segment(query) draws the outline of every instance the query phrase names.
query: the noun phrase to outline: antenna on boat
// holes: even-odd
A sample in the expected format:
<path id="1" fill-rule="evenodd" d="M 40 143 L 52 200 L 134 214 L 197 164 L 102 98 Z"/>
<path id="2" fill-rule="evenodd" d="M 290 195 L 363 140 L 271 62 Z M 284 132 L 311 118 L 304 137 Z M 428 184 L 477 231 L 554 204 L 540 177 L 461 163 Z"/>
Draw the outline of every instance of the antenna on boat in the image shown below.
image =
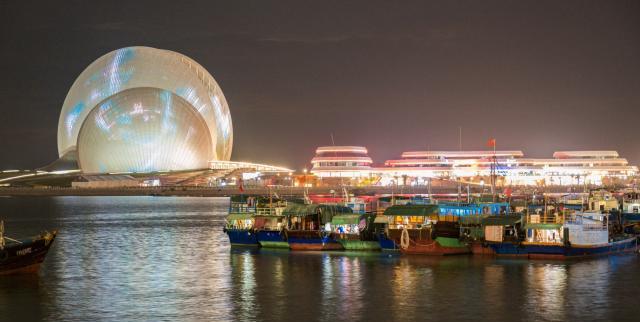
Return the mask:
<path id="1" fill-rule="evenodd" d="M 335 143 L 334 136 L 332 132 L 330 132 L 331 142 L 332 142 L 332 146 L 334 149 L 334 156 L 336 159 L 337 161 L 338 154 L 337 156 L 337 151 L 335 151 Z M 345 189 L 342 175 L 340 175 L 340 185 L 341 189 L 345 191 L 345 196 L 346 194 L 346 189 Z M 345 197 L 344 201 L 345 205 L 347 203 L 347 199 Z M 336 200 L 332 201 L 335 202 L 335 201 Z"/>
<path id="2" fill-rule="evenodd" d="M 492 202 L 496 202 L 496 200 L 495 189 L 497 176 L 496 175 L 497 162 L 496 151 L 496 142 L 495 138 L 492 138 L 489 142 L 490 146 L 494 147 L 493 148 L 493 154 L 491 166 L 491 186 Z"/>
<path id="3" fill-rule="evenodd" d="M 459 151 L 462 151 L 462 128 L 463 127 L 459 126 Z"/>

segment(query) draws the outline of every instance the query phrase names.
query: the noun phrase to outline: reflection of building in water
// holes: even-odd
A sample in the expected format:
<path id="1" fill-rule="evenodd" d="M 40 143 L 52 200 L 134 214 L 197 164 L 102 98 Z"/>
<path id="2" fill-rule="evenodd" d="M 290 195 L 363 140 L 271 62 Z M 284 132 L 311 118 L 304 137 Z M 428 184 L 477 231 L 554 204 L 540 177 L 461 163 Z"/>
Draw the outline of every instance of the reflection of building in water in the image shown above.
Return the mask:
<path id="1" fill-rule="evenodd" d="M 513 296 L 509 291 L 509 286 L 508 280 L 505 275 L 505 267 L 497 265 L 485 265 L 483 272 L 483 280 L 484 284 L 483 291 L 484 292 L 483 297 L 489 301 L 495 312 L 502 312 L 506 302 L 506 297 Z M 501 320 L 499 317 L 493 317 L 497 320 Z"/>
<path id="2" fill-rule="evenodd" d="M 233 291 L 238 292 L 237 297 L 241 300 L 234 303 L 236 306 L 234 317 L 240 320 L 255 320 L 258 312 L 258 304 L 255 297 L 256 282 L 255 277 L 256 272 L 254 256 L 248 251 L 245 252 L 241 254 L 235 254 L 231 257 L 232 261 L 231 263 L 233 271 Z"/>
<path id="3" fill-rule="evenodd" d="M 321 271 L 322 275 L 321 306 L 321 314 L 324 316 L 328 316 L 334 313 L 335 308 L 331 305 L 335 292 L 335 287 L 336 277 L 334 272 L 334 268 L 332 264 L 332 260 L 331 256 L 327 254 L 322 254 L 322 266 Z"/>
<path id="4" fill-rule="evenodd" d="M 558 321 L 564 321 L 566 313 L 565 310 L 566 305 L 565 298 L 568 296 L 567 291 L 567 266 L 552 264 L 542 265 L 530 264 L 527 269 L 527 274 L 526 279 L 527 283 L 526 288 L 526 310 L 530 312 L 532 321 L 547 321 L 551 320 Z"/>
<path id="5" fill-rule="evenodd" d="M 362 312 L 364 305 L 364 301 L 366 301 L 364 288 L 367 281 L 361 278 L 362 270 L 360 266 L 361 258 L 353 257 L 341 256 L 334 259 L 337 265 L 341 276 L 339 280 L 338 289 L 339 297 L 338 304 L 337 317 L 345 317 L 362 316 Z"/>
<path id="6" fill-rule="evenodd" d="M 623 182 L 638 174 L 638 167 L 629 165 L 625 158 L 620 158 L 616 151 L 563 151 L 555 152 L 552 158 L 525 158 L 522 151 L 412 151 L 403 153 L 400 159 L 386 160 L 382 166 L 374 166 L 366 148 L 354 146 L 341 146 L 337 147 L 317 147 L 316 156 L 311 160 L 312 166 L 311 173 L 326 181 L 334 181 L 338 178 L 348 181 L 352 184 L 367 183 L 382 185 L 396 184 L 401 185 L 425 185 L 429 178 L 463 179 L 480 184 L 485 183 L 489 184 L 492 174 L 497 175 L 497 184 L 508 185 L 597 185 Z"/>
<path id="7" fill-rule="evenodd" d="M 391 309 L 393 312 L 393 316 L 402 317 L 402 319 L 407 321 L 420 320 L 416 310 L 407 310 L 406 307 L 415 307 L 416 301 L 420 301 L 424 306 L 429 306 L 433 303 L 432 299 L 426 298 L 425 294 L 429 294 L 433 284 L 432 275 L 432 268 L 423 268 L 422 274 L 418 274 L 419 271 L 416 268 L 407 258 L 403 258 L 396 265 L 393 271 L 393 275 L 391 279 L 390 289 L 392 294 L 392 302 Z"/>
<path id="8" fill-rule="evenodd" d="M 570 305 L 566 306 L 567 313 L 571 316 L 579 316 L 588 312 L 589 320 L 595 321 L 599 320 L 603 321 L 612 320 L 612 317 L 607 314 L 606 305 L 602 305 L 620 295 L 614 293 L 611 286 L 620 275 L 616 272 L 620 267 L 624 267 L 628 264 L 628 260 L 637 261 L 636 256 L 612 256 L 607 259 L 602 260 L 582 261 L 571 263 L 567 268 L 567 294 L 572 295 L 570 299 Z"/>

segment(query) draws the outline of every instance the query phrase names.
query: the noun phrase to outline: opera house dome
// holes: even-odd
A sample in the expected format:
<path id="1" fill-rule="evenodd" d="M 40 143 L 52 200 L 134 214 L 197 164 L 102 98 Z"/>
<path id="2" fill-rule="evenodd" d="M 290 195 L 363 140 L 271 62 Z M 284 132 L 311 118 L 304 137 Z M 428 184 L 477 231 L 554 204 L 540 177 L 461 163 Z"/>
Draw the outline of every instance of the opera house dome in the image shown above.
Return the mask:
<path id="1" fill-rule="evenodd" d="M 210 74 L 200 65 L 184 55 L 171 51 L 145 47 L 128 47 L 113 51 L 99 58 L 87 67 L 74 82 L 65 99 L 58 124 L 58 149 L 60 157 L 75 156 L 82 171 L 86 173 L 131 172 L 146 172 L 205 168 L 209 160 L 230 160 L 233 141 L 232 122 L 227 102 L 219 86 Z"/>

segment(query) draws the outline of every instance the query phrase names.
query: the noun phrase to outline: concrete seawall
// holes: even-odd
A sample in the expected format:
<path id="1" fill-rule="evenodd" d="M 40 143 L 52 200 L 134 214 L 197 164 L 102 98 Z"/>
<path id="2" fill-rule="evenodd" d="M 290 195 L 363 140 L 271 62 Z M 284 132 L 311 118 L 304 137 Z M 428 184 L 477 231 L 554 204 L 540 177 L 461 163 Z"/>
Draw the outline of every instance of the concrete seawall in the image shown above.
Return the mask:
<path id="1" fill-rule="evenodd" d="M 300 197 L 304 195 L 305 188 L 299 187 L 245 187 L 243 193 L 236 187 L 213 187 L 174 186 L 170 187 L 134 187 L 112 188 L 40 188 L 6 187 L 0 188 L 0 196 L 142 196 L 146 195 L 161 196 L 197 196 L 218 197 L 244 194 L 247 195 L 267 195 L 274 192 L 281 196 L 287 196 Z M 399 187 L 387 187 L 372 186 L 368 187 L 347 187 L 348 193 L 356 195 L 395 194 L 429 194 L 429 188 L 425 186 Z M 342 187 L 314 187 L 306 189 L 308 194 L 321 194 L 342 196 Z M 459 193 L 457 187 L 432 187 L 431 192 L 435 195 L 446 195 L 455 196 Z M 528 188 L 512 188 L 514 196 L 526 194 L 530 195 L 537 189 L 538 194 L 544 191 L 539 188 L 526 187 Z M 547 187 L 543 190 L 550 193 L 569 193 L 568 187 Z M 471 194 L 489 193 L 488 188 L 470 187 Z M 576 193 L 586 191 L 582 187 L 571 190 Z M 466 195 L 467 190 L 464 186 L 460 195 Z M 501 192 L 502 188 L 496 191 Z"/>

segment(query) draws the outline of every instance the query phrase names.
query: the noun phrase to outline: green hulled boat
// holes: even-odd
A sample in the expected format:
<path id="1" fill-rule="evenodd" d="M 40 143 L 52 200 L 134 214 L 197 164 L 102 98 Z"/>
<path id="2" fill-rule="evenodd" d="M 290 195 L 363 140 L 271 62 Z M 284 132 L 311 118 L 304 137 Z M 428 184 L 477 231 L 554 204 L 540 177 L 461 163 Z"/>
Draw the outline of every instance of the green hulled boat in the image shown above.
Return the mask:
<path id="1" fill-rule="evenodd" d="M 332 217 L 331 226 L 335 240 L 339 242 L 343 246 L 345 250 L 356 250 L 360 251 L 365 250 L 370 250 L 375 251 L 380 250 L 380 245 L 371 229 L 371 224 L 373 220 L 374 216 L 370 214 L 344 214 Z"/>

